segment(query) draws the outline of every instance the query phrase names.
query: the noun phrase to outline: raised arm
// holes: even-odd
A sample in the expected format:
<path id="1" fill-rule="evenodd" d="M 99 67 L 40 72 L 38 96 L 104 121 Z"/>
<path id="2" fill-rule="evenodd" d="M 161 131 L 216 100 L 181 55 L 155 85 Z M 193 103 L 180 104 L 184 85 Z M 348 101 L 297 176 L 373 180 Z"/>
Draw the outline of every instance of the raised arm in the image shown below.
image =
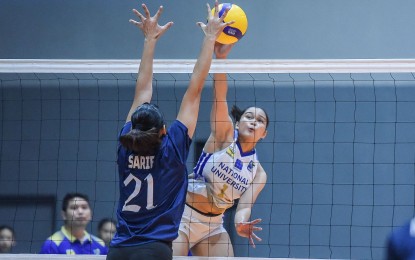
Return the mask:
<path id="1" fill-rule="evenodd" d="M 259 241 L 263 240 L 257 236 L 253 231 L 259 231 L 263 229 L 255 225 L 263 220 L 257 219 L 250 221 L 251 214 L 252 208 L 258 196 L 264 187 L 266 183 L 267 177 L 266 173 L 261 165 L 259 163 L 255 178 L 252 184 L 244 193 L 239 200 L 235 215 L 234 221 L 236 230 L 239 236 L 245 237 L 249 239 L 251 245 L 255 248 L 254 238 Z"/>
<path id="2" fill-rule="evenodd" d="M 131 116 L 138 106 L 146 102 L 150 102 L 152 97 L 153 60 L 155 48 L 157 41 L 173 24 L 173 22 L 169 22 L 162 26 L 158 25 L 158 20 L 163 10 L 161 5 L 156 13 L 152 18 L 146 4 L 141 4 L 145 14 L 145 16 L 143 15 L 135 9 L 132 10 L 140 20 L 140 22 L 130 19 L 130 22 L 139 28 L 144 33 L 144 44 L 135 89 L 134 99 L 126 120 L 126 121 L 130 121 Z"/>
<path id="3" fill-rule="evenodd" d="M 216 73 L 214 76 L 213 99 L 211 112 L 210 119 L 211 133 L 204 147 L 204 151 L 211 153 L 222 149 L 226 146 L 233 141 L 233 129 L 234 131 L 232 120 L 229 115 L 228 105 L 227 100 L 227 89 L 228 91 L 227 77 L 225 73 Z M 215 50 L 214 48 L 216 59 L 226 59 L 229 53 L 233 46 L 233 44 L 229 45 L 224 45 L 219 43 L 215 43 Z"/>
<path id="4" fill-rule="evenodd" d="M 225 23 L 223 21 L 227 14 L 228 10 L 219 18 L 218 3 L 216 0 L 215 5 L 215 11 L 213 15 L 209 4 L 207 4 L 208 18 L 208 23 L 206 24 L 199 22 L 198 24 L 202 29 L 205 35 L 200 53 L 196 63 L 186 92 L 184 95 L 178 115 L 177 119 L 187 126 L 189 137 L 193 136 L 196 125 L 199 109 L 201 95 L 203 87 L 211 65 L 215 41 L 223 29 L 227 26 L 233 23 L 233 21 Z"/>

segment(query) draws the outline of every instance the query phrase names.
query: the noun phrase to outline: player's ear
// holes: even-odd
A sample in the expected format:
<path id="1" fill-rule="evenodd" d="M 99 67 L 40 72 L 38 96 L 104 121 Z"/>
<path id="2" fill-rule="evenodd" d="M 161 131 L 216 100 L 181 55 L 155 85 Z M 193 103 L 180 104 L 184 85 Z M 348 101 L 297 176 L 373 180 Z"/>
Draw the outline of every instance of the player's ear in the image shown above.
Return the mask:
<path id="1" fill-rule="evenodd" d="M 66 214 L 66 212 L 62 210 L 61 213 L 62 218 L 65 222 L 67 220 L 66 216 L 65 212 Z"/>
<path id="2" fill-rule="evenodd" d="M 166 135 L 167 133 L 166 127 L 164 124 L 163 127 L 160 129 L 159 134 L 160 137 Z"/>

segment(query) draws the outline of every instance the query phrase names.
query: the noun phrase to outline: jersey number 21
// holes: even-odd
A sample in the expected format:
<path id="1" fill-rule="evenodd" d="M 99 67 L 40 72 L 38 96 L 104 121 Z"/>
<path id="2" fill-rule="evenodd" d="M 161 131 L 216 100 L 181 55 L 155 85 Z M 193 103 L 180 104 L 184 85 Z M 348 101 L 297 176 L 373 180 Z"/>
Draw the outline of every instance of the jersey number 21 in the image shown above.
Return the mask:
<path id="1" fill-rule="evenodd" d="M 126 186 L 131 183 L 130 182 L 134 181 L 135 183 L 135 187 L 133 193 L 128 197 L 123 206 L 122 211 L 126 211 L 137 212 L 141 209 L 141 206 L 133 204 L 126 205 L 139 194 L 142 186 L 142 181 L 131 174 L 129 174 L 129 175 L 124 181 L 124 185 Z M 153 178 L 151 174 L 152 173 L 148 174 L 144 180 L 147 184 L 147 202 L 146 209 L 151 209 L 155 207 L 153 204 Z"/>

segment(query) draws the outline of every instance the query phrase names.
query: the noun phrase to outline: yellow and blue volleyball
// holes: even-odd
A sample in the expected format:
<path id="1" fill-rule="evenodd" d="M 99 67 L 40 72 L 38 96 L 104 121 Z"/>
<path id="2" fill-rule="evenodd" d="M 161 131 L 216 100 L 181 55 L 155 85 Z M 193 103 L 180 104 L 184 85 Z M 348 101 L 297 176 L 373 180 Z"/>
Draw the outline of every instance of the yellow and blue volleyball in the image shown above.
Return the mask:
<path id="1" fill-rule="evenodd" d="M 224 22 L 236 21 L 230 25 L 225 27 L 223 31 L 219 36 L 216 41 L 223 44 L 231 44 L 236 42 L 240 40 L 245 34 L 247 30 L 248 24 L 247 16 L 246 15 L 242 8 L 237 5 L 229 3 L 224 3 L 218 5 L 219 13 L 219 18 L 225 13 L 226 9 L 230 9 L 228 13 L 224 20 Z M 212 9 L 212 15 L 215 11 L 215 8 Z"/>

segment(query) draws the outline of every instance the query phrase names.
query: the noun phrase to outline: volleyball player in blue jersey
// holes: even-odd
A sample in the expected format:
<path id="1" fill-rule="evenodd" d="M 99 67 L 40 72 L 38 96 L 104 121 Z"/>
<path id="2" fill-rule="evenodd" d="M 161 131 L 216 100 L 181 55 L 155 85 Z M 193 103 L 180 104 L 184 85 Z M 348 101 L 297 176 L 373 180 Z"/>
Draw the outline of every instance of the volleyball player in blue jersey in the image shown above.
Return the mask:
<path id="1" fill-rule="evenodd" d="M 198 162 L 189 179 L 188 191 L 186 201 L 186 205 L 179 229 L 179 237 L 174 241 L 173 246 L 174 255 L 186 255 L 189 249 L 193 255 L 204 256 L 233 256 L 234 254 L 229 235 L 223 226 L 223 215 L 226 210 L 234 205 L 234 201 L 239 199 L 234 219 L 236 231 L 240 236 L 248 238 L 251 245 L 255 247 L 254 239 L 261 240 L 254 232 L 262 229 L 256 225 L 261 219 L 250 220 L 252 206 L 266 183 L 267 175 L 258 160 L 255 148 L 257 142 L 266 137 L 269 120 L 268 116 L 263 109 L 256 107 L 250 107 L 242 111 L 235 106 L 231 109 L 231 113 L 235 120 L 235 126 L 229 115 L 226 97 L 228 89 L 226 75 L 221 73 L 214 76 L 214 98 L 210 117 L 211 133 L 204 147 Z M 217 59 L 225 59 L 233 45 L 224 45 L 217 43 L 215 47 L 215 54 Z"/>
<path id="2" fill-rule="evenodd" d="M 119 136 L 118 162 L 120 183 L 119 184 L 120 196 L 117 211 L 117 232 L 112 240 L 107 258 L 112 260 L 133 259 L 172 259 L 172 242 L 178 235 L 178 230 L 184 207 L 187 185 L 187 178 L 186 161 L 197 120 L 202 89 L 210 68 L 213 54 L 215 41 L 224 27 L 232 23 L 224 23 L 223 19 L 227 12 L 220 18 L 218 12 L 212 13 L 208 4 L 208 24 L 198 23 L 205 35 L 199 57 L 196 63 L 186 92 L 176 119 L 166 131 L 162 113 L 156 105 L 150 103 L 152 96 L 153 59 L 156 42 L 171 26 L 172 21 L 160 27 L 158 20 L 162 11 L 162 6 L 152 18 L 147 8 L 143 3 L 144 15 L 134 10 L 140 21 L 131 20 L 144 34 L 144 46 L 135 91 L 134 99 L 125 124 Z M 216 10 L 219 3 L 215 2 Z"/>

